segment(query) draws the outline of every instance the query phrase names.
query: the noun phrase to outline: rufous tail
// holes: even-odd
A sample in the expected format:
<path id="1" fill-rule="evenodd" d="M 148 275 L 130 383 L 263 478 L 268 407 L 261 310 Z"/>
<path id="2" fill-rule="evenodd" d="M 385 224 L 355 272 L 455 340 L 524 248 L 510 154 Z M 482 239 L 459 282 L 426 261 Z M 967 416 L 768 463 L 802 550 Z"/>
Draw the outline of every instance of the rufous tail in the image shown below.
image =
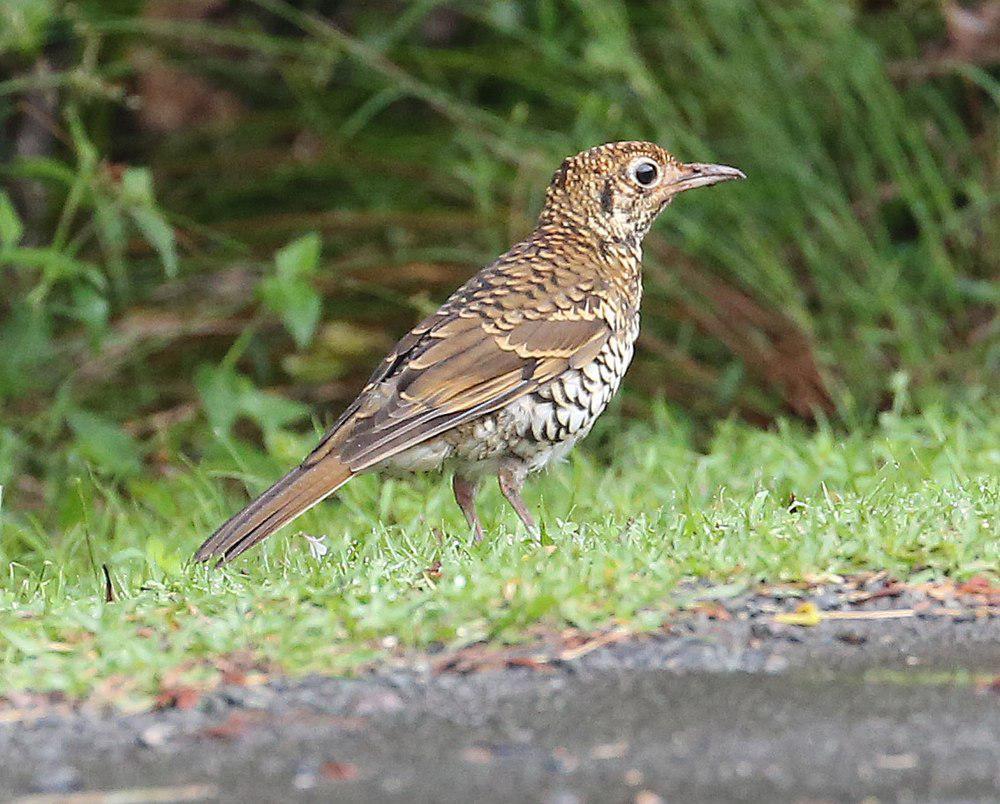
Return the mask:
<path id="1" fill-rule="evenodd" d="M 195 560 L 201 562 L 216 558 L 218 564 L 226 563 L 266 538 L 335 491 L 350 479 L 353 474 L 347 465 L 331 454 L 315 463 L 301 465 L 290 472 L 242 510 L 227 521 L 201 545 L 195 555 Z"/>

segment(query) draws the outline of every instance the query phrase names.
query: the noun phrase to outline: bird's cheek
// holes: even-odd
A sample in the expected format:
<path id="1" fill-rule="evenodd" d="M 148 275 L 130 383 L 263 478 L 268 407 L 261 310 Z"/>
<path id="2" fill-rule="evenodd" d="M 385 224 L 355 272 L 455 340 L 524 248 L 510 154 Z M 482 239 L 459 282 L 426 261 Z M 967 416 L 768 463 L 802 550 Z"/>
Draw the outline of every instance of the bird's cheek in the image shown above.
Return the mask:
<path id="1" fill-rule="evenodd" d="M 671 205 L 675 197 L 675 194 L 667 194 L 661 201 L 656 211 L 657 215 L 669 206 Z"/>

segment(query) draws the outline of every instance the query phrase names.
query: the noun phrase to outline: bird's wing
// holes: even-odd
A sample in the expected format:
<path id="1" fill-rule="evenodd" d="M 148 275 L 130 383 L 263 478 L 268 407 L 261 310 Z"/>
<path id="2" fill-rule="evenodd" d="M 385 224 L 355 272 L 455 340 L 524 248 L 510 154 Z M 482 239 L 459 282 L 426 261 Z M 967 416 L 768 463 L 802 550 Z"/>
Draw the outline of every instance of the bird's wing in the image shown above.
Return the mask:
<path id="1" fill-rule="evenodd" d="M 357 399 L 303 464 L 319 461 L 332 454 L 358 472 L 463 423 L 496 410 L 552 380 L 570 368 L 581 367 L 595 359 L 611 335 L 611 329 L 594 305 L 563 297 L 554 309 L 538 311 L 512 305 L 510 314 L 493 305 L 463 305 L 442 311 L 423 322 L 396 346 Z"/>
<path id="2" fill-rule="evenodd" d="M 595 281 L 582 281 L 568 272 L 538 272 L 526 261 L 499 261 L 468 281 L 437 312 L 406 334 L 375 371 L 362 392 L 304 461 L 214 532 L 196 553 L 196 560 L 228 561 L 262 540 L 343 485 L 353 475 L 456 426 L 496 410 L 547 383 L 569 369 L 583 367 L 595 359 L 612 334 L 608 288 Z"/>

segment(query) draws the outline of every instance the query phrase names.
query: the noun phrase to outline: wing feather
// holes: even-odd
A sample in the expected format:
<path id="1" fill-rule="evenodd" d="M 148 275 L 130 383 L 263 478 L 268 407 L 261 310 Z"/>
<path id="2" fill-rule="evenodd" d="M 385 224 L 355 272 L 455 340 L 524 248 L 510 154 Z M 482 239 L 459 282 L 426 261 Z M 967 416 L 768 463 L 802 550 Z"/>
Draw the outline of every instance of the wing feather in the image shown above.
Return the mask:
<path id="1" fill-rule="evenodd" d="M 386 362 L 395 365 L 395 371 L 377 372 L 372 381 L 306 462 L 334 453 L 356 473 L 465 422 L 494 411 L 549 382 L 571 367 L 580 351 L 595 357 L 612 332 L 603 319 L 595 317 L 525 320 L 502 331 L 489 316 L 451 315 L 428 326 L 420 336 L 400 345 Z"/>

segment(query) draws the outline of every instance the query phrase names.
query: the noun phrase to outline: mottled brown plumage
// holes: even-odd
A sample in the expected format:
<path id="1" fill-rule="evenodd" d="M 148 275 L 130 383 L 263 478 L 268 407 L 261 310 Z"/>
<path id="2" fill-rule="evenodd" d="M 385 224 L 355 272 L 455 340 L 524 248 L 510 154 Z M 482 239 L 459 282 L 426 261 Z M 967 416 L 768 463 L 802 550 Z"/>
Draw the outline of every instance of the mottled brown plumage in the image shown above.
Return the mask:
<path id="1" fill-rule="evenodd" d="M 639 327 L 641 240 L 657 216 L 680 191 L 744 176 L 739 170 L 719 165 L 681 164 L 658 145 L 642 142 L 620 142 L 597 147 L 565 160 L 551 182 L 536 230 L 460 287 L 437 312 L 420 323 L 393 348 L 359 395 L 303 463 L 222 526 L 198 549 L 196 560 L 230 560 L 283 526 L 362 471 L 397 472 L 452 469 L 455 498 L 478 539 L 483 536 L 473 500 L 480 477 L 496 474 L 502 491 L 528 529 L 536 527 L 519 494 L 526 475 L 560 456 L 588 432 L 615 392 L 631 359 Z"/>

